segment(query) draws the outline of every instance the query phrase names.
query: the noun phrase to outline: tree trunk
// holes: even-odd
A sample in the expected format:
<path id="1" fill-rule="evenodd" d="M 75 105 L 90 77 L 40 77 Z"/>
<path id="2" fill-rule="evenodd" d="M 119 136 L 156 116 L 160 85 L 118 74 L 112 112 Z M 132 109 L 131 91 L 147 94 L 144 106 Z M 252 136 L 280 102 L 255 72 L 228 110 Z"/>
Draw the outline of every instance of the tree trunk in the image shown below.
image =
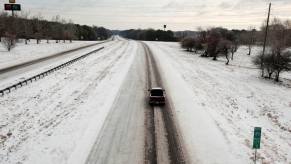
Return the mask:
<path id="1" fill-rule="evenodd" d="M 251 46 L 249 46 L 249 51 L 248 55 L 251 55 Z"/>
<path id="2" fill-rule="evenodd" d="M 13 44 L 13 40 L 11 38 L 10 44 L 8 48 L 8 51 L 10 51 Z"/>
<path id="3" fill-rule="evenodd" d="M 269 72 L 268 75 L 269 73 L 268 78 L 271 79 L 273 73 L 271 71 L 267 71 Z"/>
<path id="4" fill-rule="evenodd" d="M 276 74 L 276 76 L 275 81 L 278 82 L 279 82 L 280 72 L 279 70 Z"/>
<path id="5" fill-rule="evenodd" d="M 264 77 L 264 72 L 265 72 L 263 67 L 262 69 L 261 67 L 261 77 Z"/>
<path id="6" fill-rule="evenodd" d="M 7 46 L 8 51 L 10 52 L 13 42 L 12 44 L 12 39 L 10 42 L 10 45 Z"/>
<path id="7" fill-rule="evenodd" d="M 229 65 L 229 60 L 230 62 L 228 55 L 226 55 L 226 59 L 227 59 L 226 65 Z"/>
<path id="8" fill-rule="evenodd" d="M 217 59 L 217 55 L 218 57 L 219 52 L 215 52 L 213 55 L 213 60 L 216 61 Z"/>

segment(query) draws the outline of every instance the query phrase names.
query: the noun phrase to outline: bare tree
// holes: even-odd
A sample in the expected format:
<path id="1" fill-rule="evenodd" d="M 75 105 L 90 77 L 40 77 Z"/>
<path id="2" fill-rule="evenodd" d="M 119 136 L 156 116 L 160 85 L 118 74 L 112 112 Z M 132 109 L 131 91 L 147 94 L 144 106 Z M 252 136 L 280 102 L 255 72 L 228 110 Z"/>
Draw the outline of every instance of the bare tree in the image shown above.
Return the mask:
<path id="1" fill-rule="evenodd" d="M 264 72 L 267 72 L 268 78 L 271 79 L 274 72 L 275 72 L 273 63 L 274 64 L 273 60 L 274 62 L 274 57 L 272 53 L 268 53 L 263 56 L 262 52 L 261 54 L 255 57 L 253 61 L 254 64 L 260 67 L 261 70 L 264 70 Z M 263 62 L 264 64 L 262 65 L 261 63 Z"/>
<path id="2" fill-rule="evenodd" d="M 256 57 L 253 62 L 254 62 L 255 65 L 262 66 L 261 63 L 262 61 L 264 64 L 262 69 L 266 72 L 268 73 L 268 77 L 270 80 L 273 76 L 274 77 L 276 82 L 278 82 L 280 77 L 281 72 L 286 71 L 290 71 L 291 69 L 291 52 L 289 51 L 286 51 L 281 54 L 282 55 L 274 54 L 274 52 L 268 53 L 263 56 L 262 55 L 262 54 Z"/>
<path id="3" fill-rule="evenodd" d="M 42 32 L 43 33 L 42 36 L 45 40 L 46 38 L 46 43 L 48 44 L 50 43 L 50 39 L 52 39 L 54 34 L 53 34 L 54 32 L 52 27 L 52 23 L 49 22 L 45 20 L 43 20 L 42 23 L 43 27 Z"/>
<path id="4" fill-rule="evenodd" d="M 39 16 L 34 16 L 32 20 L 34 28 L 34 36 L 37 41 L 37 44 L 39 44 L 43 36 L 43 30 L 44 26 L 43 28 L 42 18 L 43 20 L 42 16 L 38 15 Z"/>
<path id="5" fill-rule="evenodd" d="M 219 50 L 218 46 L 222 38 L 222 36 L 219 30 L 220 29 L 215 28 L 208 30 L 207 41 L 207 46 L 206 53 L 211 57 L 213 57 L 213 60 L 217 60 L 217 57 L 219 53 Z"/>
<path id="6" fill-rule="evenodd" d="M 72 41 L 75 37 L 76 29 L 74 24 L 71 19 L 65 26 L 64 35 L 64 39 L 67 40 L 69 40 L 72 44 Z"/>
<path id="7" fill-rule="evenodd" d="M 235 41 L 231 43 L 230 52 L 231 50 L 231 60 L 234 60 L 234 53 L 237 52 L 237 51 L 239 47 L 238 41 Z"/>
<path id="8" fill-rule="evenodd" d="M 286 39 L 287 37 L 286 41 L 286 45 L 290 47 L 291 45 L 291 20 L 287 20 L 284 22 L 284 26 L 285 26 L 287 31 L 286 34 Z"/>
<path id="9" fill-rule="evenodd" d="M 51 26 L 54 26 L 52 27 L 53 31 L 53 37 L 56 41 L 56 43 L 60 43 L 60 40 L 63 40 L 65 43 L 65 34 L 64 29 L 65 31 L 64 25 L 63 23 L 67 22 L 58 15 L 56 17 L 55 15 L 52 19 L 52 21 L 55 23 Z"/>
<path id="10" fill-rule="evenodd" d="M 288 46 L 287 42 L 288 38 L 288 29 L 289 31 L 288 23 L 283 23 L 280 19 L 274 18 L 276 19 L 273 19 L 270 26 L 269 27 L 269 42 L 268 42 L 271 49 L 266 55 L 262 55 L 255 59 L 254 63 L 258 65 L 258 63 L 263 71 L 261 72 L 267 72 L 268 74 L 268 78 L 272 78 L 273 75 L 278 83 L 281 72 L 286 71 L 290 71 L 291 67 L 291 52 L 286 49 Z"/>
<path id="11" fill-rule="evenodd" d="M 2 40 L 2 38 L 4 35 L 6 27 L 5 24 L 6 26 L 7 13 L 3 12 L 1 12 L 0 15 L 0 43 Z"/>
<path id="12" fill-rule="evenodd" d="M 254 27 L 249 27 L 249 31 L 247 37 L 248 35 L 247 42 L 248 48 L 249 50 L 248 55 L 251 55 L 252 49 L 255 44 L 256 40 L 256 35 L 255 37 L 256 31 Z"/>
<path id="13" fill-rule="evenodd" d="M 22 12 L 21 17 L 22 18 L 21 21 L 23 25 L 23 30 L 22 28 L 24 38 L 25 40 L 25 44 L 28 44 L 29 39 L 30 40 L 33 33 L 33 31 L 31 23 L 29 20 L 29 14 L 31 13 L 27 12 Z"/>
<path id="14" fill-rule="evenodd" d="M 61 23 L 63 26 L 61 27 L 63 27 L 62 31 L 63 29 L 62 34 L 62 38 L 64 44 L 65 42 L 68 37 L 68 31 L 67 31 L 65 26 L 67 23 L 67 22 L 64 18 L 63 20 L 62 18 Z"/>
<path id="15" fill-rule="evenodd" d="M 289 51 L 287 52 L 285 52 L 281 55 L 277 55 L 275 59 L 274 65 L 275 69 L 275 81 L 279 82 L 279 79 L 281 72 L 286 71 L 290 71 L 291 69 L 291 52 Z"/>
<path id="16" fill-rule="evenodd" d="M 231 51 L 232 42 L 228 40 L 224 39 L 222 39 L 219 43 L 218 48 L 220 53 L 225 56 L 225 57 L 227 61 L 227 62 L 224 64 L 229 65 L 230 58 L 229 57 L 230 49 Z"/>
<path id="17" fill-rule="evenodd" d="M 195 45 L 195 39 L 190 37 L 186 38 L 184 38 L 181 42 L 181 47 L 185 49 L 190 52 L 192 52 Z"/>
<path id="18" fill-rule="evenodd" d="M 4 37 L 2 39 L 2 43 L 7 49 L 9 51 L 16 46 L 17 32 L 16 28 L 17 24 L 17 19 L 16 17 L 8 16 L 7 14 L 3 13 L 1 13 L 0 16 L 1 19 L 0 24 L 0 37 Z"/>
<path id="19" fill-rule="evenodd" d="M 56 43 L 59 43 L 63 32 L 61 25 L 61 19 L 59 15 L 54 16 L 52 19 L 53 25 L 52 29 L 53 27 L 53 35 L 52 35 L 53 37 L 56 41 Z"/>
<path id="20" fill-rule="evenodd" d="M 287 47 L 287 40 L 288 34 L 287 36 L 288 29 L 287 24 L 284 24 L 280 19 L 274 18 L 272 21 L 269 29 L 270 33 L 270 44 L 273 57 L 273 61 L 274 65 L 273 65 L 275 72 L 276 75 L 275 78 L 276 81 L 279 81 L 280 73 L 283 71 L 288 71 L 290 70 L 291 54 L 290 52 L 287 52 L 285 51 Z"/>
<path id="21" fill-rule="evenodd" d="M 4 35 L 4 37 L 2 43 L 7 49 L 9 51 L 16 46 L 16 35 L 8 32 L 7 31 Z"/>
<path id="22" fill-rule="evenodd" d="M 269 43 L 273 52 L 276 54 L 281 54 L 283 50 L 287 48 L 287 28 L 284 24 L 280 19 L 274 18 L 271 23 L 270 27 L 269 28 Z"/>

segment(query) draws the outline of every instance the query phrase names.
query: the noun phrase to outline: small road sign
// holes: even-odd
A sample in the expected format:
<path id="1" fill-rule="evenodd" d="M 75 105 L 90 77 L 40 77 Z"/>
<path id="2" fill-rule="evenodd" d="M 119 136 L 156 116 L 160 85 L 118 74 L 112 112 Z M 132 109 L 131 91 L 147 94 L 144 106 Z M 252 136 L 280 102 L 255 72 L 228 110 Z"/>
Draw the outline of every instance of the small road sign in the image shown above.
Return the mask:
<path id="1" fill-rule="evenodd" d="M 4 6 L 5 10 L 16 11 L 20 11 L 21 9 L 21 5 L 19 4 L 4 4 Z"/>
<path id="2" fill-rule="evenodd" d="M 256 164 L 257 158 L 257 149 L 260 149 L 261 135 L 262 128 L 260 127 L 255 127 L 254 130 L 253 146 L 253 149 L 255 149 L 255 153 L 254 162 Z"/>
<path id="3" fill-rule="evenodd" d="M 167 25 L 164 25 L 164 31 L 166 31 Z"/>
<path id="4" fill-rule="evenodd" d="M 9 3 L 16 3 L 16 1 L 14 0 L 9 0 Z"/>
<path id="5" fill-rule="evenodd" d="M 261 127 L 255 127 L 254 130 L 254 134 L 253 145 L 253 149 L 260 149 L 261 135 Z"/>
<path id="6" fill-rule="evenodd" d="M 4 9 L 7 10 L 12 10 L 12 5 L 10 4 L 4 4 Z"/>

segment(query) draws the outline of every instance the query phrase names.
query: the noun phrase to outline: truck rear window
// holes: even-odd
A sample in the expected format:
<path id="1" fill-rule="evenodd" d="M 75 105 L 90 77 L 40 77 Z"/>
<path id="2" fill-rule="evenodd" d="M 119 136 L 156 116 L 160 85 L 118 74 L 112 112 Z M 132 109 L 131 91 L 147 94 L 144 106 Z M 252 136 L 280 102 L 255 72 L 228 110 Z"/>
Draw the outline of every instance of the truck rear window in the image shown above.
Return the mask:
<path id="1" fill-rule="evenodd" d="M 152 90 L 151 93 L 152 96 L 163 96 L 163 91 L 161 90 Z"/>

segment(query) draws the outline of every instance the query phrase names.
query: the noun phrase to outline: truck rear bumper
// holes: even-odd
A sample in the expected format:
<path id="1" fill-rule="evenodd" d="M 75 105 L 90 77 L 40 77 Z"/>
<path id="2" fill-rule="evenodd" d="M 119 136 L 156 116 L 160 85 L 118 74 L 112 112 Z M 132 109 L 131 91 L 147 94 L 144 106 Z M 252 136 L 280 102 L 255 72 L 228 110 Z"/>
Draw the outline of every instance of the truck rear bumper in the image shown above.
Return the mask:
<path id="1" fill-rule="evenodd" d="M 149 104 L 152 105 L 165 105 L 165 101 L 150 101 Z"/>

